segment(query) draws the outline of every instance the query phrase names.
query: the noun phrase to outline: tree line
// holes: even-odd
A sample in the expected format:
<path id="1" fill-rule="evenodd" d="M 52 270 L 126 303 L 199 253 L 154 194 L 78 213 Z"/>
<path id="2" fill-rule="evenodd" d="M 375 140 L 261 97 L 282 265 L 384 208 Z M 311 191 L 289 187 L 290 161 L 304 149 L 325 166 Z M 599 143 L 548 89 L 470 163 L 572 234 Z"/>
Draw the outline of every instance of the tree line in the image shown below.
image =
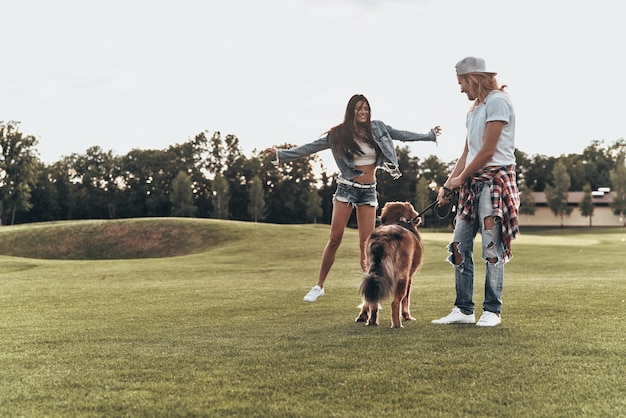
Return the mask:
<path id="1" fill-rule="evenodd" d="M 0 225 L 48 221 L 90 219 L 113 219 L 143 217 L 198 217 L 274 223 L 330 223 L 332 196 L 336 187 L 336 176 L 328 173 L 317 155 L 302 158 L 288 164 L 275 165 L 273 156 L 254 150 L 250 156 L 244 155 L 237 137 L 231 134 L 201 132 L 181 144 L 172 145 L 165 149 L 133 149 L 125 155 L 116 155 L 97 146 L 90 147 L 82 154 L 74 153 L 48 165 L 38 158 L 36 137 L 21 132 L 17 122 L 0 122 Z M 624 201 L 626 176 L 624 165 L 625 142 L 622 138 L 609 145 L 594 140 L 582 153 L 551 157 L 540 155 L 530 156 L 516 149 L 518 182 L 522 195 L 522 210 L 532 211 L 534 203 L 527 200 L 530 191 L 579 191 L 610 187 L 618 192 L 618 197 Z M 394 181 L 390 176 L 379 176 L 379 202 L 381 206 L 388 201 L 410 201 L 419 210 L 435 199 L 437 187 L 445 181 L 456 161 L 445 162 L 433 155 L 422 159 L 411 155 L 407 146 L 396 148 L 403 176 Z M 426 226 L 440 226 L 451 222 L 432 213 L 426 214 Z M 625 201 L 616 202 L 615 210 L 625 212 Z M 560 181 L 564 169 L 568 177 L 568 185 Z M 277 148 L 292 148 L 294 144 L 281 144 Z"/>

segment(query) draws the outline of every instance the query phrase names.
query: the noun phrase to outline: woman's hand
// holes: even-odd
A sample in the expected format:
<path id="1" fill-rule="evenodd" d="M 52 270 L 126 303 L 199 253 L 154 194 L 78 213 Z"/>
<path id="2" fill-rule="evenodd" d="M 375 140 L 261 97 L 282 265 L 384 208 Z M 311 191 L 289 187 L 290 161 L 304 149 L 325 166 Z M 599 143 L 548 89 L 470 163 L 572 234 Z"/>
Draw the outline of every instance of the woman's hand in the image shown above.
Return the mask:
<path id="1" fill-rule="evenodd" d="M 442 131 L 440 126 L 438 125 L 431 129 L 435 132 L 436 137 L 437 135 L 438 137 L 441 133 L 441 131 Z"/>
<path id="2" fill-rule="evenodd" d="M 270 153 L 274 155 L 275 156 L 277 155 L 277 151 L 276 148 L 267 148 L 262 152 L 269 153 Z"/>

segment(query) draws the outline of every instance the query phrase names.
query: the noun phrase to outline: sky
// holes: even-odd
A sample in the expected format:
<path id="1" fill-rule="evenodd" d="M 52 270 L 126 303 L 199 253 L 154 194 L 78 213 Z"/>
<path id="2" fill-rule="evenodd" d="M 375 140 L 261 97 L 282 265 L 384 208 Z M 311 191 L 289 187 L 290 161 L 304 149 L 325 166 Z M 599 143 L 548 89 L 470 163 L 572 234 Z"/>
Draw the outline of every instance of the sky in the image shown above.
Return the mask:
<path id="1" fill-rule="evenodd" d="M 406 143 L 412 156 L 423 158 L 433 155 L 448 163 L 460 155 L 465 139 L 465 116 L 470 104 L 459 88 L 453 66 L 465 56 L 484 57 L 488 70 L 498 72 L 498 82 L 507 85 L 516 113 L 516 147 L 529 155 L 555 156 L 581 152 L 595 140 L 609 144 L 626 137 L 626 1 L 595 1 L 403 0 L 0 0 L 2 52 L 0 75 L 0 121 L 18 121 L 21 133 L 37 137 L 40 160 L 50 164 L 74 153 L 82 154 L 93 145 L 122 156 L 133 149 L 162 149 L 185 142 L 201 132 L 237 135 L 245 154 L 283 143 L 298 145 L 311 142 L 342 120 L 348 100 L 355 93 L 364 94 L 370 102 L 373 117 L 395 128 L 425 133 L 437 124 L 444 130 L 437 144 L 428 142 Z M 329 150 L 319 153 L 330 172 L 334 166 Z"/>

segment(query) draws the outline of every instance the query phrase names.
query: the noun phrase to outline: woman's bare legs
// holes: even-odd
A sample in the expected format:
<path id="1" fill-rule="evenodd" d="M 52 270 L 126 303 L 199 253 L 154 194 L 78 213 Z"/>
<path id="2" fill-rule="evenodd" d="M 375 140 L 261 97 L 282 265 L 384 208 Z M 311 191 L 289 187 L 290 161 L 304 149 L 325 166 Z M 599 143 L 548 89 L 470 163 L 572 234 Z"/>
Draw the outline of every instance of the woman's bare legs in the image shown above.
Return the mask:
<path id="1" fill-rule="evenodd" d="M 360 253 L 361 258 L 360 259 L 362 269 L 365 273 L 367 269 L 367 262 L 366 243 L 372 231 L 374 230 L 376 221 L 376 207 L 368 205 L 357 206 L 357 218 L 359 235 Z M 359 306 L 361 310 L 355 322 L 367 322 L 369 317 L 370 307 L 364 302 Z M 376 322 L 375 316 L 372 321 Z"/>
<path id="2" fill-rule="evenodd" d="M 331 221 L 331 229 L 329 239 L 323 251 L 322 259 L 317 284 L 320 288 L 324 288 L 324 283 L 329 272 L 334 262 L 336 253 L 341 243 L 345 228 L 350 218 L 353 208 L 351 204 L 334 200 L 333 203 L 333 209 Z"/>
<path id="3" fill-rule="evenodd" d="M 376 207 L 368 205 L 357 206 L 356 214 L 358 226 L 360 250 L 360 262 L 362 270 L 366 271 L 367 267 L 366 246 L 366 242 L 372 232 L 375 228 L 376 220 Z"/>

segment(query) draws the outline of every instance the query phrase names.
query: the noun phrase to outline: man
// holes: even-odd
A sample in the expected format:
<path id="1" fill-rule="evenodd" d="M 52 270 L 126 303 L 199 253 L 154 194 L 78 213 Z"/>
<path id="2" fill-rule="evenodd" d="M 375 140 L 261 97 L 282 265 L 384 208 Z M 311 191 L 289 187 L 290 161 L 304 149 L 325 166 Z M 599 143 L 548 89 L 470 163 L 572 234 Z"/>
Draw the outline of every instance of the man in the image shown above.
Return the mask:
<path id="1" fill-rule="evenodd" d="M 518 221 L 519 195 L 516 183 L 514 149 L 515 114 L 509 96 L 504 91 L 505 86 L 498 86 L 495 72 L 486 71 L 483 58 L 467 57 L 456 64 L 456 72 L 461 91 L 473 102 L 466 119 L 467 135 L 464 148 L 452 172 L 440 190 L 437 199 L 439 204 L 447 203 L 451 190 L 459 189 L 458 208 L 453 240 L 449 246 L 450 255 L 448 259 L 455 268 L 456 301 L 451 314 L 432 322 L 436 324 L 475 324 L 473 295 L 474 279 L 473 247 L 476 234 L 480 230 L 482 243 L 482 257 L 486 262 L 486 273 L 484 293 L 483 312 L 476 326 L 495 326 L 501 324 L 502 294 L 505 263 L 511 259 L 511 242 L 519 232 Z"/>

